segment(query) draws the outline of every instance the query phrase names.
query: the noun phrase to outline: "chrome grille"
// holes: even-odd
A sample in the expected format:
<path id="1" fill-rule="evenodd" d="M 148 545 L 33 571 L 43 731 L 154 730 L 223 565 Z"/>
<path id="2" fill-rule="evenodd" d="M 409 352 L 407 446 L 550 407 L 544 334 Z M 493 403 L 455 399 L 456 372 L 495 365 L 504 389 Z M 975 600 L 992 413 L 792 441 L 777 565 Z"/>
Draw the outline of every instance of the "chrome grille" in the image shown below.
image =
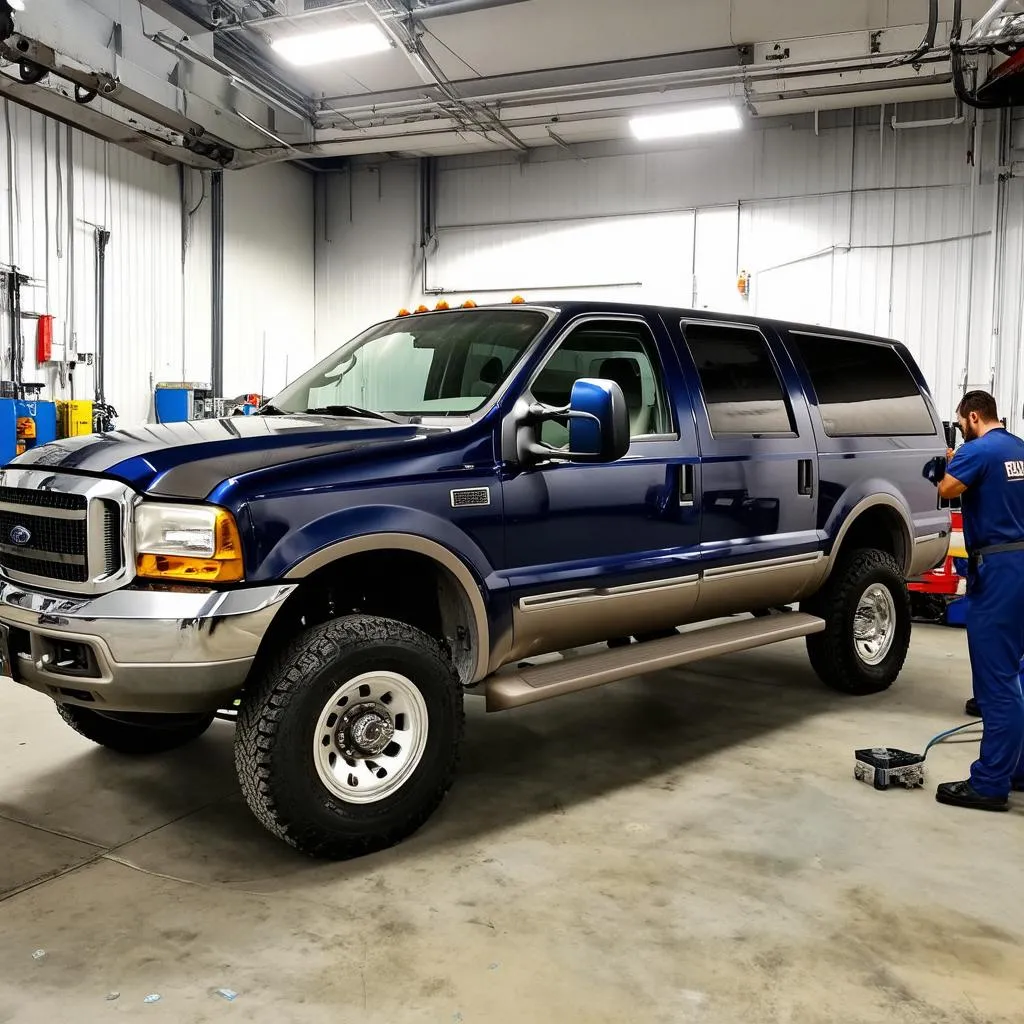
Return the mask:
<path id="1" fill-rule="evenodd" d="M 0 568 L 4 575 L 18 582 L 78 593 L 98 593 L 115 588 L 130 579 L 129 539 L 126 532 L 135 495 L 127 487 L 114 481 L 65 475 L 44 471 L 10 468 L 0 471 Z"/>
<path id="2" fill-rule="evenodd" d="M 0 490 L 0 566 L 20 572 L 65 581 L 85 582 L 88 578 L 88 568 L 86 563 L 87 531 L 87 509 L 72 513 L 76 518 L 56 518 L 37 506 L 27 505 L 36 515 L 14 510 Z M 29 532 L 31 538 L 23 544 L 14 544 L 12 540 L 19 528 Z"/>
<path id="3" fill-rule="evenodd" d="M 71 511 L 79 510 L 84 511 L 87 507 L 87 498 L 82 494 L 63 493 L 51 491 L 33 490 L 20 487 L 0 486 L 0 502 L 21 505 L 25 505 Z"/>

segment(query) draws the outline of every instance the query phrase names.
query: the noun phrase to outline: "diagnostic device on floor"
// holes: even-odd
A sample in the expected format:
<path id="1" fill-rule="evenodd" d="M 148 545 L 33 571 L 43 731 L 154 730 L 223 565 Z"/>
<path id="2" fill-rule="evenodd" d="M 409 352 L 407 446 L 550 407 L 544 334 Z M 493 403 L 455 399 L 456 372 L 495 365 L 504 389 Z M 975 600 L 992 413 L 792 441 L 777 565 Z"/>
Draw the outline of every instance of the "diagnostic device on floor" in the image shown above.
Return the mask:
<path id="1" fill-rule="evenodd" d="M 890 747 L 877 747 L 855 751 L 854 777 L 880 791 L 898 785 L 908 789 L 918 788 L 924 785 L 924 767 L 925 755 L 912 753 Z"/>

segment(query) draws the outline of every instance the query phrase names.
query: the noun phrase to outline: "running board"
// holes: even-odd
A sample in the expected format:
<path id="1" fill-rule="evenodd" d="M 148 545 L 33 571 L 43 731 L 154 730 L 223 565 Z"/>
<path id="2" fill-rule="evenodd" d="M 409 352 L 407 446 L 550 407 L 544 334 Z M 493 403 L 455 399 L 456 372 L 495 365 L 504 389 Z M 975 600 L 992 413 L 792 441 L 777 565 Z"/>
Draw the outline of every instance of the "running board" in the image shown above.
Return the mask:
<path id="1" fill-rule="evenodd" d="M 502 670 L 485 681 L 486 711 L 491 712 L 512 709 L 565 694 L 591 688 L 625 678 L 820 632 L 825 629 L 825 620 L 805 613 L 789 612 L 765 617 L 732 621 L 667 637 L 540 665 Z"/>

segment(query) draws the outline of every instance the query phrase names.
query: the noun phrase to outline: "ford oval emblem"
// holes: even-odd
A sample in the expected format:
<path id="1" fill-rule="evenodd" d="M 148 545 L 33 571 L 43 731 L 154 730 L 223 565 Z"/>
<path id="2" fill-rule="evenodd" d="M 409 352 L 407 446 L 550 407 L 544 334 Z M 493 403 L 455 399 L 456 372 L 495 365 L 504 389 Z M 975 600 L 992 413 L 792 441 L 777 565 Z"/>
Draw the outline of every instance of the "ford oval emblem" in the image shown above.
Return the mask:
<path id="1" fill-rule="evenodd" d="M 32 538 L 31 530 L 22 525 L 17 525 L 11 529 L 9 536 L 12 543 L 16 545 L 23 546 L 29 543 Z"/>

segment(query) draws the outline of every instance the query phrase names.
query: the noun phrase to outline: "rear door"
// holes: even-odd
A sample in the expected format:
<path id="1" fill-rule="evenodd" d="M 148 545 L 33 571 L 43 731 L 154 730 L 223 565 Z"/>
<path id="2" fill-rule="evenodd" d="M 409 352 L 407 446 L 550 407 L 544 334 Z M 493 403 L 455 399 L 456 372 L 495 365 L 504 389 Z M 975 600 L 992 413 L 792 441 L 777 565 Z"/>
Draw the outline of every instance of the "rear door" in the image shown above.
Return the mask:
<path id="1" fill-rule="evenodd" d="M 924 467 L 945 448 L 942 425 L 924 382 L 905 349 L 890 340 L 819 334 L 810 329 L 792 329 L 785 333 L 812 401 L 812 419 L 820 455 L 820 496 L 817 520 L 823 535 L 831 544 L 850 511 L 864 501 L 890 504 L 909 520 L 912 555 L 908 560 L 912 576 L 931 567 L 941 555 L 949 529 L 948 512 L 938 507 L 934 486 L 924 475 Z"/>
<path id="2" fill-rule="evenodd" d="M 679 356 L 695 382 L 694 414 L 701 457 L 701 582 L 698 610 L 702 618 L 794 602 L 817 585 L 823 566 L 816 520 L 818 480 L 816 447 L 806 400 L 796 369 L 778 338 L 758 325 L 689 318 L 676 325 Z"/>

